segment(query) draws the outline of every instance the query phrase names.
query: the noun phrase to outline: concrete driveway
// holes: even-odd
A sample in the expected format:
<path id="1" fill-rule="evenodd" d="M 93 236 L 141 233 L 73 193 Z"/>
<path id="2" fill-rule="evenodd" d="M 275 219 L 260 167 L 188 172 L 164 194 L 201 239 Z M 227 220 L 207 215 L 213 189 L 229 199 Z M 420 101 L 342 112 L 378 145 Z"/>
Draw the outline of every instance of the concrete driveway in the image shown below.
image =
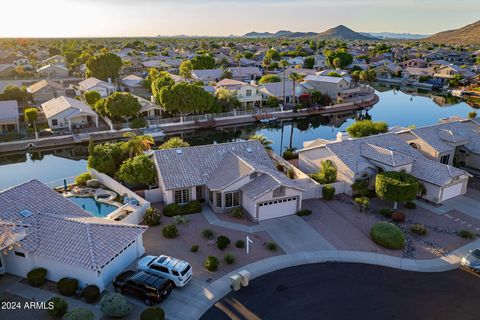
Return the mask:
<path id="1" fill-rule="evenodd" d="M 435 207 L 425 202 L 421 201 L 415 201 L 419 206 L 429 210 L 430 211 L 439 214 L 444 214 L 452 210 L 456 210 L 476 219 L 480 221 L 480 201 L 468 196 L 459 196 L 454 198 L 444 201 L 442 205 L 438 207 Z"/>

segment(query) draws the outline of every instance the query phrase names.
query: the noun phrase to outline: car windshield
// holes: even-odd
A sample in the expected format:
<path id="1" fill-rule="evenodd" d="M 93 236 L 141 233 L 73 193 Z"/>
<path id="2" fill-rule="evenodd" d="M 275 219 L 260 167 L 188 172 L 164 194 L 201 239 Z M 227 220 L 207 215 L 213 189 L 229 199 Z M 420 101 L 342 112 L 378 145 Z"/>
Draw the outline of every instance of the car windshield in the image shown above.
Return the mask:
<path id="1" fill-rule="evenodd" d="M 181 275 L 184 276 L 190 269 L 190 265 L 186 265 L 188 266 L 182 271 L 181 270 Z"/>
<path id="2" fill-rule="evenodd" d="M 472 256 L 473 256 L 478 259 L 480 259 L 480 249 L 475 249 L 471 252 Z"/>

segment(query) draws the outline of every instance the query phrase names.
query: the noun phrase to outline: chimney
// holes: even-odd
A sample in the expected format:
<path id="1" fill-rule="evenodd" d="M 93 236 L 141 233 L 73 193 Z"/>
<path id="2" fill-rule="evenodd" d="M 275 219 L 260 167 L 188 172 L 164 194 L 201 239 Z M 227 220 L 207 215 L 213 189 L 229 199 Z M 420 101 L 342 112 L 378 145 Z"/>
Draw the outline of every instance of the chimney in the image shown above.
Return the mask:
<path id="1" fill-rule="evenodd" d="M 257 84 L 256 80 L 251 80 L 250 83 L 252 86 L 256 86 Z"/>
<path id="2" fill-rule="evenodd" d="M 109 79 L 107 80 L 109 84 L 112 84 L 112 82 L 111 78 L 107 78 Z"/>
<path id="3" fill-rule="evenodd" d="M 339 131 L 336 136 L 336 141 L 339 142 L 349 140 L 349 138 L 347 132 L 343 131 Z"/>
<path id="4" fill-rule="evenodd" d="M 156 103 L 156 100 L 154 96 L 152 94 L 150 97 L 150 102 L 154 104 Z"/>

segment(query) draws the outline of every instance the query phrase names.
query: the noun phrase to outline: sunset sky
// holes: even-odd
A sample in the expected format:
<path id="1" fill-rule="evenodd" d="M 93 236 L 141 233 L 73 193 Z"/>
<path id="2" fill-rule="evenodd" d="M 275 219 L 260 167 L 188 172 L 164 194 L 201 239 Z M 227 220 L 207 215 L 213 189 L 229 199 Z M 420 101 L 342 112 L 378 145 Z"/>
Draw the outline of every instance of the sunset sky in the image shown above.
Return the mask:
<path id="1" fill-rule="evenodd" d="M 390 31 L 429 34 L 460 27 L 480 19 L 480 0 L 458 0 L 454 1 L 436 0 L 253 0 L 236 1 L 232 0 L 28 0 L 12 1 L 0 1 L 0 7 L 3 14 L 0 20 L 0 37 L 92 37 L 176 35 L 180 34 L 197 35 L 241 35 L 250 31 L 268 31 L 273 32 L 283 29 L 295 31 L 309 31 L 320 32 L 337 25 L 343 24 L 357 31 L 372 32 Z"/>

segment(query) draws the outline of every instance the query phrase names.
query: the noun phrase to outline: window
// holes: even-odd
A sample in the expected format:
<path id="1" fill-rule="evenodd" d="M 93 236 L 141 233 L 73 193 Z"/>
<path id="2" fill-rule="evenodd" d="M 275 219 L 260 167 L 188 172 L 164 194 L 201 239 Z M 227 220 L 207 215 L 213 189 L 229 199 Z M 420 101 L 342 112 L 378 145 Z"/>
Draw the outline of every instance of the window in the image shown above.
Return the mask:
<path id="1" fill-rule="evenodd" d="M 58 126 L 58 120 L 56 119 L 52 119 L 52 126 Z"/>
<path id="2" fill-rule="evenodd" d="M 161 272 L 169 274 L 167 273 L 169 273 L 168 268 L 164 267 L 165 266 L 152 265 L 151 268 L 151 269 Z"/>
<path id="3" fill-rule="evenodd" d="M 273 197 L 280 197 L 285 195 L 285 188 L 282 186 L 280 186 L 273 190 Z"/>
<path id="4" fill-rule="evenodd" d="M 175 276 L 179 276 L 179 275 L 178 271 L 174 270 L 172 270 L 172 274 Z"/>
<path id="5" fill-rule="evenodd" d="M 216 206 L 220 208 L 222 207 L 222 194 L 219 192 L 217 192 L 216 195 Z"/>
<path id="6" fill-rule="evenodd" d="M 25 257 L 25 253 L 16 251 L 14 251 L 14 254 L 17 256 L 21 257 Z"/>
<path id="7" fill-rule="evenodd" d="M 252 94 L 252 90 L 246 90 L 246 96 L 251 96 Z"/>
<path id="8" fill-rule="evenodd" d="M 410 146 L 414 148 L 419 150 L 421 148 L 415 143 L 410 143 Z"/>
<path id="9" fill-rule="evenodd" d="M 240 206 L 240 192 L 238 191 L 234 192 L 231 192 L 225 193 L 225 207 L 233 207 Z"/>
<path id="10" fill-rule="evenodd" d="M 181 204 L 186 203 L 190 201 L 190 189 L 179 189 L 174 191 L 174 202 L 178 204 Z"/>
<path id="11" fill-rule="evenodd" d="M 447 164 L 449 163 L 449 159 L 450 155 L 445 155 L 440 158 L 440 162 L 443 164 Z"/>

